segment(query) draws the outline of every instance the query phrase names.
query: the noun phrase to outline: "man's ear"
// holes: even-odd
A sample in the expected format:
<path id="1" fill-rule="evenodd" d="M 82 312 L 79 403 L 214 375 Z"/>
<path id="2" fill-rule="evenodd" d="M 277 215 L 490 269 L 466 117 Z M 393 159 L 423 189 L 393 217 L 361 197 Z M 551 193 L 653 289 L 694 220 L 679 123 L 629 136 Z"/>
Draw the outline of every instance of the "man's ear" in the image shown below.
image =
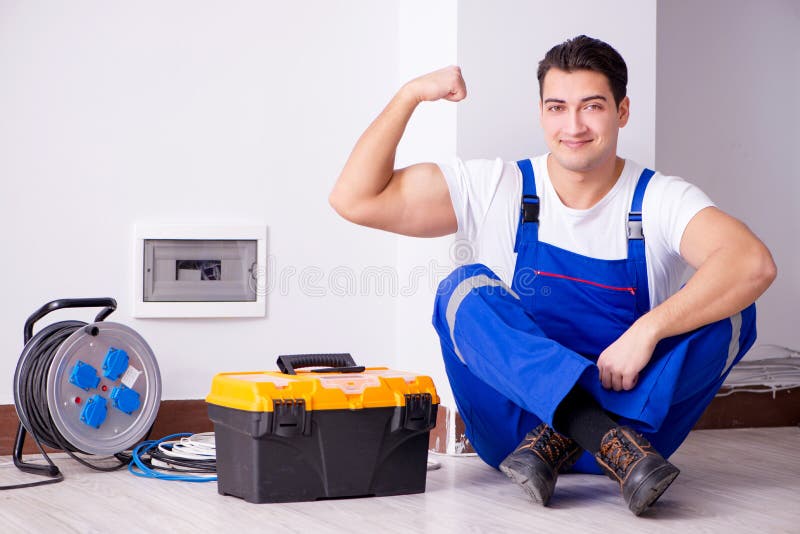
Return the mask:
<path id="1" fill-rule="evenodd" d="M 630 101 L 628 96 L 625 96 L 618 106 L 618 119 L 620 128 L 624 127 L 627 123 L 629 119 L 630 105 Z"/>

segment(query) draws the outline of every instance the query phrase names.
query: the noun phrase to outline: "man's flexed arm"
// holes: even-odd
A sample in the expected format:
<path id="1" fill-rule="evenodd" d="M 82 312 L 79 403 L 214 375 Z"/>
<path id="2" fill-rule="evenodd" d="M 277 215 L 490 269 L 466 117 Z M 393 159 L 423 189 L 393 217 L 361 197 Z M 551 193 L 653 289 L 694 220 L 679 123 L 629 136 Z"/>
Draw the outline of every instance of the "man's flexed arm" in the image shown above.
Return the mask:
<path id="1" fill-rule="evenodd" d="M 410 117 L 420 102 L 444 99 L 457 102 L 466 98 L 466 87 L 459 68 L 452 66 L 425 75 L 406 83 L 358 140 L 329 197 L 330 204 L 340 215 L 354 223 L 410 236 L 432 237 L 454 233 L 458 227 L 446 182 L 438 166 L 431 163 L 423 163 L 400 169 L 394 169 L 396 150 Z"/>
<path id="2" fill-rule="evenodd" d="M 777 270 L 769 250 L 744 224 L 714 207 L 707 207 L 695 215 L 684 231 L 680 246 L 681 255 L 697 271 L 682 289 L 641 317 L 616 341 L 601 354 L 597 362 L 603 386 L 617 390 L 634 388 L 639 373 L 649 361 L 656 344 L 662 339 L 687 332 L 735 314 L 753 303 L 769 286 L 776 277 Z"/>

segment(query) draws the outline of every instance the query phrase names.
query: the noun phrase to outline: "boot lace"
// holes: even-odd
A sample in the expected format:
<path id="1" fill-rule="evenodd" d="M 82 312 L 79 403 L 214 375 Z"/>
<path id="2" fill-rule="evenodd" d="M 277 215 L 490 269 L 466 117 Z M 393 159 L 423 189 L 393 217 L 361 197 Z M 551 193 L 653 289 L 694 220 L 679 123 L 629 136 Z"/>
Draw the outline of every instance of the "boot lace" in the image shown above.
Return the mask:
<path id="1" fill-rule="evenodd" d="M 545 455 L 551 465 L 557 465 L 574 447 L 574 442 L 570 439 L 560 435 L 548 427 L 539 437 L 532 440 L 527 446 L 533 451 L 537 451 Z"/>
<path id="2" fill-rule="evenodd" d="M 609 464 L 614 467 L 615 471 L 621 476 L 627 471 L 630 464 L 636 461 L 640 456 L 639 451 L 629 446 L 622 440 L 615 435 L 611 440 L 607 441 L 601 449 L 601 455 L 607 459 Z"/>

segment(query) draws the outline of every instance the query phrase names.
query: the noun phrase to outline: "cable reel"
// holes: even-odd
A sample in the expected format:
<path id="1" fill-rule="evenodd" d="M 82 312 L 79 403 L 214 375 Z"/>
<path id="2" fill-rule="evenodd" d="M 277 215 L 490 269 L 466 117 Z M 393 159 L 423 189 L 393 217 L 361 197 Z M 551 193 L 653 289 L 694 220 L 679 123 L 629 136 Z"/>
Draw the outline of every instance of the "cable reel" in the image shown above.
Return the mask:
<path id="1" fill-rule="evenodd" d="M 159 368 L 151 348 L 139 334 L 125 325 L 104 321 L 116 308 L 116 300 L 109 298 L 92 299 L 63 299 L 50 302 L 28 317 L 24 327 L 24 346 L 15 371 L 13 389 L 15 406 L 20 421 L 14 448 L 14 463 L 22 471 L 44 475 L 63 479 L 58 469 L 43 450 L 42 445 L 66 452 L 81 463 L 99 470 L 117 469 L 127 464 L 130 459 L 120 454 L 148 436 L 156 417 L 160 404 L 162 387 Z M 62 321 L 49 325 L 33 335 L 33 325 L 52 311 L 65 308 L 81 308 L 104 307 L 91 324 L 78 321 Z M 26 433 L 34 438 L 48 465 L 26 463 L 21 458 Z M 74 454 L 115 455 L 121 464 L 110 468 L 97 466 Z"/>

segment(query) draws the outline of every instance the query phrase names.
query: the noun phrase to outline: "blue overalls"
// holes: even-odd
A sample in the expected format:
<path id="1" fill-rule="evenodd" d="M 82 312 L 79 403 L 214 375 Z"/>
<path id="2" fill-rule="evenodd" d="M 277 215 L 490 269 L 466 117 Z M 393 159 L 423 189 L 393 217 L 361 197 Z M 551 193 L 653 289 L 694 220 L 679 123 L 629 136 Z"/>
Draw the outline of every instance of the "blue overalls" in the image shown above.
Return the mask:
<path id="1" fill-rule="evenodd" d="M 641 208 L 644 193 L 653 171 L 646 169 L 638 179 L 628 219 L 628 259 L 600 260 L 571 252 L 537 240 L 539 203 L 531 160 L 517 162 L 523 175 L 523 198 L 515 249 L 518 255 L 511 289 L 485 265 L 471 264 L 457 268 L 439 285 L 432 322 L 439 335 L 447 374 L 471 445 L 484 461 L 495 468 L 542 420 L 552 426 L 555 409 L 576 383 L 590 392 L 607 411 L 617 415 L 620 423 L 640 431 L 665 458 L 678 448 L 721 386 L 727 374 L 753 344 L 756 336 L 754 304 L 732 317 L 659 342 L 648 365 L 641 372 L 633 390 L 616 392 L 602 388 L 596 363 L 599 354 L 629 328 L 634 321 L 650 309 Z M 601 473 L 590 453 L 584 453 L 572 471 Z"/>

